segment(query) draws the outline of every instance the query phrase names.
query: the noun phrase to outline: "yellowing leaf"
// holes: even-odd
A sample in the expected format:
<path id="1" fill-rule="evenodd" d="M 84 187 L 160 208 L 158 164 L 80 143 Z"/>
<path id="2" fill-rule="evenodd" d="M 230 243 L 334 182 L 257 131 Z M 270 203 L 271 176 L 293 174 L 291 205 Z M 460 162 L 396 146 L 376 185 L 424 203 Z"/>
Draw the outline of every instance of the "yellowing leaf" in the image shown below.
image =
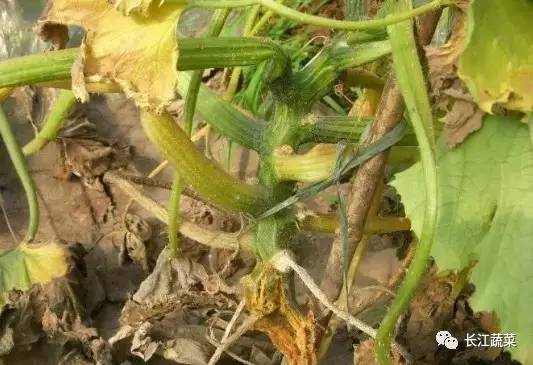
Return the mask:
<path id="1" fill-rule="evenodd" d="M 85 47 L 85 66 L 83 70 L 85 77 L 102 78 L 116 82 L 122 87 L 126 94 L 132 97 L 140 107 L 161 111 L 175 96 L 177 80 L 177 69 L 178 51 L 176 31 L 176 25 L 182 10 L 182 6 L 172 5 L 151 6 L 148 16 L 134 13 L 127 17 L 106 0 L 54 0 L 49 3 L 48 10 L 41 22 L 48 23 L 80 26 L 86 30 Z M 145 3 L 145 1 L 127 1 L 131 5 L 135 3 Z M 84 90 L 76 84 L 78 90 Z"/>
<path id="2" fill-rule="evenodd" d="M 468 27 L 463 52 L 459 60 L 458 69 L 459 76 L 464 80 L 474 98 L 481 108 L 487 112 L 491 112 L 493 104 L 499 103 L 507 108 L 526 112 L 533 110 L 533 34 L 531 22 L 533 18 L 533 2 L 529 0 L 472 0 L 468 15 Z"/>
<path id="3" fill-rule="evenodd" d="M 65 251 L 58 244 L 54 243 L 39 245 L 29 245 L 22 242 L 16 249 L 0 252 L 0 309 L 8 302 L 8 295 L 11 290 L 29 290 L 33 284 L 40 284 L 48 282 L 55 278 L 60 277 L 66 274 L 68 266 Z"/>
<path id="4" fill-rule="evenodd" d="M 138 12 L 144 15 L 148 15 L 148 11 L 150 7 L 154 0 L 110 0 L 114 5 L 116 9 L 120 11 L 126 15 L 128 15 L 132 12 Z M 164 1 L 158 1 L 161 3 Z"/>

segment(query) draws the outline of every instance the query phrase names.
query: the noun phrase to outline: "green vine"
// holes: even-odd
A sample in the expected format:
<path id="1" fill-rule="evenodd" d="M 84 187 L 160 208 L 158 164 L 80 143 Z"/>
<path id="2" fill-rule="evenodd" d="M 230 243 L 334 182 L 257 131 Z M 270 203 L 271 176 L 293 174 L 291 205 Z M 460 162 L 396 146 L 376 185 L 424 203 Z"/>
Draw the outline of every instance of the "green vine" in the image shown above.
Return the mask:
<path id="1" fill-rule="evenodd" d="M 283 17 L 293 20 L 300 23 L 318 26 L 333 29 L 350 31 L 365 30 L 383 28 L 396 23 L 404 21 L 437 9 L 443 6 L 455 3 L 450 0 L 435 0 L 411 10 L 394 14 L 382 19 L 359 21 L 348 21 L 338 20 L 306 14 L 298 11 L 272 0 L 166 0 L 166 2 L 171 3 L 185 4 L 191 7 L 216 8 L 232 8 L 256 5 L 260 5 Z"/>
<path id="2" fill-rule="evenodd" d="M 2 108 L 0 106 L 0 133 L 5 145 L 9 156 L 25 191 L 29 209 L 29 221 L 26 234 L 23 242 L 29 242 L 34 239 L 39 227 L 39 208 L 36 190 L 25 159 L 22 151 L 17 142 L 8 120 Z"/>
<path id="3" fill-rule="evenodd" d="M 433 130 L 432 114 L 426 89 L 426 85 L 417 51 L 412 22 L 405 22 L 387 28 L 392 47 L 395 74 L 405 102 L 412 126 L 415 132 L 419 146 L 426 188 L 426 201 L 425 212 L 421 236 L 412 261 L 393 301 L 377 332 L 375 346 L 376 356 L 381 365 L 391 365 L 390 348 L 393 332 L 399 317 L 406 309 L 426 270 L 430 254 L 437 216 L 437 174 L 434 150 L 435 144 Z M 406 6 L 410 6 L 411 0 L 402 0 Z"/>

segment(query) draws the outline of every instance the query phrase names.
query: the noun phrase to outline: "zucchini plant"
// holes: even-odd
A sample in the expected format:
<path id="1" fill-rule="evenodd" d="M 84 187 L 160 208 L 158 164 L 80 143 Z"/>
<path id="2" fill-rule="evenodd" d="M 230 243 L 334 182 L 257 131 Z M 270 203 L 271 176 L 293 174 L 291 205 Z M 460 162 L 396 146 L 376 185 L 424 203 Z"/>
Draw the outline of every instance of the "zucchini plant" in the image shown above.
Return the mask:
<path id="1" fill-rule="evenodd" d="M 495 81 L 482 73 L 498 67 L 492 64 L 476 71 L 472 58 L 476 51 L 491 57 L 497 52 L 483 41 L 492 26 L 488 19 L 501 7 L 520 19 L 533 12 L 528 0 L 513 0 L 507 5 L 473 0 L 467 3 L 442 0 L 415 2 L 408 0 L 385 0 L 376 16 L 370 20 L 363 12 L 365 1 L 347 0 L 346 19 L 341 20 L 310 14 L 277 0 L 50 0 L 37 26 L 41 35 L 52 44 L 53 51 L 0 60 L 0 95 L 6 97 L 13 88 L 30 85 L 63 89 L 41 131 L 25 148 L 19 148 L 4 114 L 0 113 L 0 133 L 27 193 L 30 212 L 28 233 L 17 249 L 0 253 L 0 270 L 3 296 L 10 289 L 27 289 L 31 284 L 62 275 L 66 269 L 44 268 L 39 272 L 45 277 L 29 278 L 22 284 L 14 278 L 21 269 L 14 257 L 27 257 L 38 226 L 38 206 L 34 187 L 23 156 L 36 153 L 57 135 L 67 114 L 77 100 L 87 103 L 92 93 L 123 92 L 138 105 L 143 130 L 176 172 L 167 212 L 155 212 L 168 223 L 170 257 L 180 255 L 178 232 L 206 245 L 252 251 L 256 259 L 255 269 L 241 281 L 246 307 L 253 321 L 247 325 L 266 333 L 291 364 L 316 364 L 329 334 L 320 332 L 312 314 L 303 312 L 294 303 L 289 286 L 293 271 L 320 302 L 337 317 L 375 339 L 375 354 L 380 364 L 391 364 L 393 352 L 409 359 L 408 351 L 394 340 L 394 331 L 426 271 L 432 254 L 443 269 L 461 270 L 473 260 L 480 260 L 472 278 L 479 287 L 475 299 L 479 310 L 495 310 L 502 320 L 502 328 L 522 334 L 525 342 L 515 352 L 520 360 L 530 359 L 527 345 L 533 338 L 531 327 L 516 325 L 491 296 L 492 287 L 481 273 L 494 258 L 477 249 L 451 260 L 446 243 L 466 252 L 458 232 L 468 229 L 460 221 L 448 236 L 443 232 L 453 219 L 450 204 L 467 220 L 473 219 L 466 200 L 475 200 L 473 187 L 460 184 L 451 170 L 464 159 L 482 158 L 475 152 L 500 129 L 517 136 L 523 144 L 530 143 L 516 120 L 532 110 L 532 88 L 520 82 L 512 69 L 498 72 Z M 412 261 L 383 320 L 377 329 L 348 314 L 339 298 L 349 285 L 348 265 L 363 234 L 409 230 L 407 218 L 377 217 L 374 199 L 379 202 L 386 159 L 393 166 L 397 160 L 413 166 L 397 175 L 394 185 L 400 193 L 418 239 Z M 457 26 L 447 50 L 448 65 L 458 61 L 459 71 L 474 99 L 487 113 L 495 103 L 518 113 L 514 116 L 489 117 L 483 129 L 451 152 L 440 143 L 445 133 L 435 120 L 435 109 L 427 92 L 428 75 L 421 49 L 441 32 L 451 31 L 443 23 L 455 13 L 462 13 L 462 28 Z M 191 139 L 196 113 L 223 138 L 258 153 L 260 162 L 257 183 L 242 182 L 199 151 Z M 179 219 L 179 198 L 185 185 L 211 205 L 246 215 L 248 223 L 238 237 L 221 232 L 214 234 Z M 290 248 L 299 230 L 321 231 L 337 234 L 324 279 L 335 289 L 324 292 L 297 262 Z M 274 17 L 299 25 L 331 30 L 332 36 L 313 56 L 303 57 L 286 42 L 261 35 Z M 354 176 L 352 193 L 347 205 L 339 195 L 339 215 L 302 214 L 298 202 Z M 183 13 L 192 7 L 214 9 L 207 34 L 197 38 L 179 38 L 175 29 Z M 343 107 L 329 96 L 340 79 L 359 92 L 358 113 L 346 115 Z M 219 96 L 201 83 L 205 69 L 231 69 L 227 92 Z M 235 8 L 247 14 L 241 37 L 223 35 L 224 29 Z M 532 78 L 531 54 L 518 57 L 512 47 L 503 61 L 519 67 L 523 76 Z M 66 48 L 69 25 L 81 27 L 86 33 L 80 47 Z M 179 95 L 185 100 L 183 120 L 175 120 L 166 108 Z M 487 223 L 477 222 L 472 247 L 481 245 Z M 497 220 L 500 205 L 488 203 L 478 211 Z M 316 113 L 316 106 L 326 101 L 337 111 L 326 116 Z M 525 30 L 524 40 L 516 40 L 517 46 L 531 50 L 531 31 Z M 519 153 L 531 154 L 530 144 L 500 163 L 507 168 Z M 450 202 L 449 197 L 462 191 L 466 194 L 464 202 Z M 54 245 L 52 255 L 65 266 L 65 259 Z M 455 173 L 468 175 L 470 166 L 462 164 Z M 36 263 L 24 258 L 29 273 Z M 524 189 L 533 175 L 522 175 Z M 498 184 L 499 175 L 486 177 Z M 220 349 L 209 363 L 217 361 Z M 489 16 L 478 15 L 486 8 Z M 365 105 L 370 112 L 362 114 Z"/>

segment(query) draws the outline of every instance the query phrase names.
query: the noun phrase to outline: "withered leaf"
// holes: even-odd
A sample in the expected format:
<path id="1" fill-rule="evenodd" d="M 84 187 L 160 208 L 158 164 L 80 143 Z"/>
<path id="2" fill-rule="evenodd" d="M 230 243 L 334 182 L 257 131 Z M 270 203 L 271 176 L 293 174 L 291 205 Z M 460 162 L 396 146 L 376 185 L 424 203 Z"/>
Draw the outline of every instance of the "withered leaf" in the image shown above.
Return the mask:
<path id="1" fill-rule="evenodd" d="M 110 80 L 118 83 L 127 95 L 133 98 L 139 106 L 159 112 L 174 99 L 177 80 L 177 71 L 178 49 L 176 31 L 176 24 L 184 7 L 173 4 L 164 4 L 158 7 L 153 6 L 147 16 L 135 13 L 126 16 L 106 0 L 49 0 L 47 12 L 40 21 L 41 26 L 49 24 L 76 25 L 85 29 L 85 63 L 83 71 L 86 78 Z M 73 85 L 73 90 L 77 91 L 80 98 L 85 95 L 80 85 Z"/>
<path id="2" fill-rule="evenodd" d="M 466 3 L 460 2 L 460 10 L 455 17 L 454 31 L 449 42 L 439 47 L 432 46 L 426 47 L 426 55 L 428 59 L 429 71 L 432 95 L 435 101 L 434 106 L 437 111 L 445 114 L 442 120 L 444 124 L 444 137 L 448 145 L 454 147 L 460 144 L 472 133 L 480 129 L 482 125 L 482 120 L 485 113 L 475 103 L 473 97 L 469 94 L 466 86 L 457 75 L 457 64 L 461 51 L 467 29 Z"/>
<path id="3" fill-rule="evenodd" d="M 492 0 L 471 0 L 469 5 L 468 14 L 468 30 L 466 34 L 458 64 L 458 74 L 464 80 L 475 100 L 483 110 L 491 114 L 494 103 L 509 109 L 525 112 L 533 111 L 533 32 L 531 32 L 531 20 L 533 16 L 533 2 L 525 0 L 506 1 Z"/>
<path id="4" fill-rule="evenodd" d="M 317 361 L 315 350 L 315 321 L 311 311 L 306 316 L 292 307 L 287 298 L 281 274 L 268 265 L 258 265 L 251 274 L 243 278 L 241 282 L 245 289 L 245 294 L 249 311 L 260 318 L 255 324 L 256 329 L 267 334 L 278 350 L 285 355 L 290 365 L 315 365 Z"/>
<path id="5" fill-rule="evenodd" d="M 456 100 L 450 110 L 444 118 L 446 137 L 446 142 L 453 147 L 463 142 L 467 136 L 481 128 L 483 119 L 485 112 L 478 108 L 475 103 L 463 100 Z"/>
<path id="6" fill-rule="evenodd" d="M 29 245 L 26 243 L 21 243 L 17 248 L 7 251 L 0 251 L 0 310 L 9 300 L 8 295 L 11 290 L 28 290 L 35 284 L 47 283 L 53 279 L 65 275 L 68 269 L 67 256 L 63 248 L 58 243 L 51 243 L 40 245 Z"/>

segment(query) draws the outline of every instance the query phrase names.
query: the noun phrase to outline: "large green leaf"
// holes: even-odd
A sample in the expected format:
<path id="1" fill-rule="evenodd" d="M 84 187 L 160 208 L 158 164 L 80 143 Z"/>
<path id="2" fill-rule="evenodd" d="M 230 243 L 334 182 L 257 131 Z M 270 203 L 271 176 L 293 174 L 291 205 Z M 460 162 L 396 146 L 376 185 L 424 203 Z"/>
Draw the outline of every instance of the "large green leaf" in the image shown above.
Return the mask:
<path id="1" fill-rule="evenodd" d="M 483 110 L 490 112 L 494 103 L 502 103 L 505 107 L 516 110 L 529 111 L 533 110 L 533 27 L 531 23 L 533 19 L 533 0 L 472 0 L 469 10 L 468 19 L 468 27 L 464 47 L 464 51 L 459 60 L 459 75 L 466 83 L 475 100 Z"/>
<path id="2" fill-rule="evenodd" d="M 533 301 L 533 149 L 527 126 L 517 119 L 490 116 L 485 119 L 483 128 L 471 136 L 458 148 L 451 150 L 443 143 L 439 144 L 437 151 L 439 202 L 439 212 L 432 254 L 440 270 L 458 270 L 464 268 L 472 261 L 478 261 L 472 272 L 471 280 L 477 288 L 470 302 L 476 311 L 495 311 L 499 316 L 502 332 L 517 333 L 518 347 L 511 350 L 516 358 L 526 364 L 533 363 L 533 318 L 530 314 Z M 424 196 L 423 173 L 419 163 L 397 175 L 393 183 L 401 196 L 415 233 L 420 234 L 424 210 Z"/>

